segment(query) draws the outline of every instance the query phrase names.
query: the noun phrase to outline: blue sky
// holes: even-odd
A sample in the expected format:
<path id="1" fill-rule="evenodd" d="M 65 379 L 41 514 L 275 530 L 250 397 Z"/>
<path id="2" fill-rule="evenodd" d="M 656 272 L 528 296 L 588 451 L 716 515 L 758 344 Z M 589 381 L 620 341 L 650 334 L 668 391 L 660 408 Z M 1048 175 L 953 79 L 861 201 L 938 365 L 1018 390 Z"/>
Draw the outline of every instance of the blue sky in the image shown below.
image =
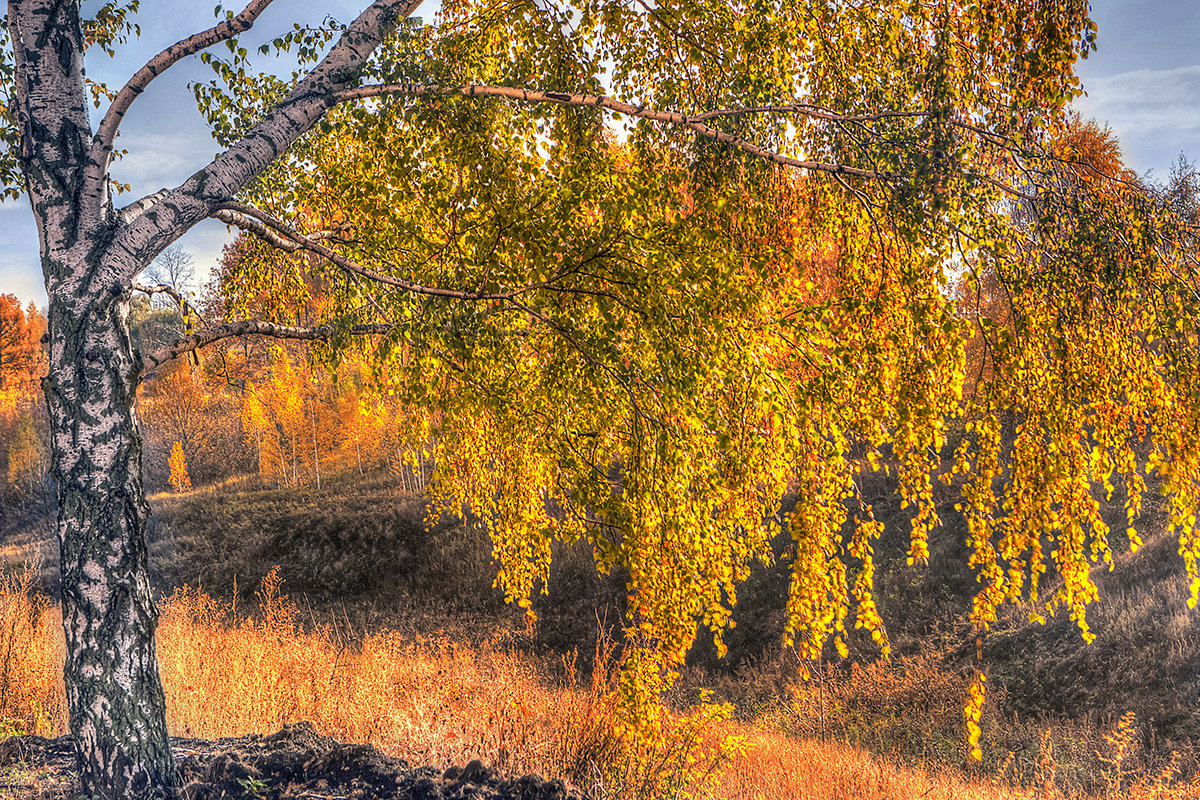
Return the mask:
<path id="1" fill-rule="evenodd" d="M 1099 49 L 1080 65 L 1079 72 L 1089 95 L 1075 104 L 1083 115 L 1108 123 L 1121 141 L 1127 164 L 1141 174 L 1151 169 L 1162 180 L 1182 151 L 1200 162 L 1200 5 L 1192 0 L 1152 0 L 1143 3 L 1126 0 L 1093 0 L 1092 15 L 1099 25 Z"/>
<path id="2" fill-rule="evenodd" d="M 1108 123 L 1120 138 L 1128 165 L 1140 173 L 1150 172 L 1163 179 L 1181 151 L 1200 161 L 1200 4 L 1190 0 L 1093 0 L 1093 17 L 1099 25 L 1099 50 L 1079 66 L 1088 95 L 1076 103 L 1082 115 Z M 161 75 L 132 108 L 119 143 L 131 156 L 113 167 L 115 177 L 133 186 L 128 201 L 183 181 L 217 152 L 187 87 L 188 81 L 208 79 L 211 73 L 194 58 Z M 148 55 L 214 22 L 209 4 L 168 0 L 143 0 L 141 13 L 142 39 L 125 56 L 110 60 L 102 56 L 89 59 L 89 74 L 118 88 Z M 34 224 L 26 200 L 0 205 L 0 291 L 44 305 Z M 247 36 L 257 44 L 288 30 L 293 22 L 317 24 L 327 13 L 342 21 L 351 21 L 367 0 L 293 0 L 272 5 Z M 199 273 L 203 276 L 220 255 L 221 247 L 233 237 L 222 224 L 210 220 L 190 232 L 180 243 L 195 257 Z M 436 0 L 430 0 L 416 13 L 429 16 Z"/>

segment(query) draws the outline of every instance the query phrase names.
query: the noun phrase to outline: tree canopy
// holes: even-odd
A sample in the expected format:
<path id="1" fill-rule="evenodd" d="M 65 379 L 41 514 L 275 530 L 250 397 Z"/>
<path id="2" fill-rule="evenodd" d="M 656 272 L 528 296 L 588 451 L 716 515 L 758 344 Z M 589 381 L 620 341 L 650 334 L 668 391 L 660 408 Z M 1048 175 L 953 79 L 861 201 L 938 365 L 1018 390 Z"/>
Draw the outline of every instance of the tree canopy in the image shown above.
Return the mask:
<path id="1" fill-rule="evenodd" d="M 1046 28 L 999 5 L 989 11 L 915 3 L 881 9 L 810 5 L 792 15 L 678 12 L 604 4 L 565 7 L 532 5 L 503 22 L 469 6 L 446 5 L 440 26 L 405 26 L 378 51 L 353 104 L 335 109 L 219 217 L 265 238 L 224 279 L 227 296 L 251 298 L 289 324 L 286 308 L 321 285 L 323 314 L 334 326 L 393 325 L 373 346 L 386 383 L 434 419 L 439 498 L 447 507 L 473 509 L 491 530 L 505 592 L 522 606 L 545 580 L 553 539 L 589 539 L 600 570 L 629 570 L 629 627 L 639 645 L 628 662 L 624 689 L 632 717 L 653 727 L 657 701 L 703 624 L 720 645 L 739 584 L 782 526 L 795 540 L 787 629 L 814 656 L 831 637 L 841 649 L 846 623 L 866 628 L 888 649 L 872 596 L 874 543 L 881 530 L 856 483 L 863 469 L 895 468 L 913 514 L 910 558 L 923 561 L 936 516 L 932 486 L 950 422 L 963 415 L 965 319 L 948 290 L 955 263 L 1016 259 L 1008 240 L 1027 237 L 1011 214 L 996 212 L 1007 197 L 1033 204 L 1050 168 L 1044 146 L 1065 103 L 1078 89 L 1069 66 L 1090 44 L 1091 30 L 1080 8 Z M 272 78 L 252 79 L 237 52 L 231 59 L 211 58 L 217 78 L 196 91 L 221 142 L 235 142 L 288 87 Z M 977 515 L 990 523 L 1002 517 L 1006 487 L 976 487 Z M 1084 553 L 1069 549 L 1060 560 L 1073 599 L 1087 580 Z M 999 400 L 962 444 L 964 472 L 971 448 L 986 449 L 989 414 L 1010 408 Z M 1039 59 L 980 46 L 994 36 L 1031 48 Z M 985 625 L 999 598 L 982 593 L 976 618 Z M 1006 560 L 980 545 L 979 568 L 989 570 Z M 795 510 L 781 519 L 778 501 L 790 489 L 799 496 Z"/>

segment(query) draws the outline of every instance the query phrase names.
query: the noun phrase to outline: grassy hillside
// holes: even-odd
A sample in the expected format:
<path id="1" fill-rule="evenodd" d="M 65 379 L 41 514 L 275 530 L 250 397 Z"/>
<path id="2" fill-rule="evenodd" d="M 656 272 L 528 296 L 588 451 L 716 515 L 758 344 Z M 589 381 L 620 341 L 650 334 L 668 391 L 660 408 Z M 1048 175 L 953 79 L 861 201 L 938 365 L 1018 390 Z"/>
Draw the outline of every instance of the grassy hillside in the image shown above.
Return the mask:
<path id="1" fill-rule="evenodd" d="M 1170 774 L 1147 771 L 1137 762 L 1129 735 L 1101 740 L 1093 790 L 1086 796 L 1060 778 L 1058 755 L 1049 745 L 1041 746 L 1033 771 L 1024 772 L 1010 760 L 998 776 L 948 770 L 933 757 L 915 769 L 820 736 L 790 736 L 768 712 L 747 720 L 728 719 L 728 709 L 710 704 L 681 704 L 660 744 L 648 750 L 616 732 L 608 693 L 612 685 L 612 652 L 602 648 L 593 673 L 580 674 L 569 661 L 530 654 L 502 630 L 468 646 L 449 635 L 426 637 L 381 628 L 355 639 L 333 625 L 306 626 L 307 612 L 282 595 L 273 575 L 259 586 L 257 602 L 249 615 L 198 590 L 178 591 L 164 601 L 158 639 L 171 734 L 199 738 L 273 732 L 289 721 L 311 720 L 319 731 L 345 741 L 366 742 L 409 762 L 443 768 L 477 759 L 504 774 L 536 772 L 584 786 L 597 800 L 675 800 L 681 797 L 730 800 L 910 800 L 915 797 L 976 800 L 1182 800 L 1199 796 L 1200 785 L 1172 781 Z M 65 731 L 62 688 L 54 673 L 63 646 L 55 606 L 12 578 L 0 580 L 0 739 L 23 730 L 53 736 Z M 15 783 L 36 785 L 37 776 L 13 773 L 10 766 L 0 777 Z"/>
<path id="2" fill-rule="evenodd" d="M 496 608 L 500 601 L 491 590 L 490 555 L 475 527 L 452 521 L 427 530 L 424 500 L 384 482 L 363 482 L 322 488 L 276 489 L 229 487 L 208 488 L 181 495 L 165 493 L 151 497 L 152 514 L 147 527 L 155 585 L 168 589 L 184 584 L 201 585 L 216 596 L 233 597 L 235 583 L 241 600 L 250 600 L 261 577 L 278 565 L 291 591 L 317 604 L 368 602 L 385 603 L 402 595 Z"/>
<path id="3" fill-rule="evenodd" d="M 671 700 L 680 711 L 692 708 L 704 689 L 733 704 L 734 725 L 750 726 L 755 735 L 848 744 L 909 767 L 937 770 L 1096 793 L 1111 788 L 1113 741 L 1121 740 L 1123 768 L 1154 777 L 1172 765 L 1178 775 L 1195 775 L 1200 729 L 1200 642 L 1186 600 L 1186 583 L 1172 537 L 1154 532 L 1155 510 L 1150 507 L 1141 551 L 1119 556 L 1115 572 L 1100 576 L 1101 600 L 1089 614 L 1096 641 L 1087 646 L 1069 619 L 1030 625 L 1026 610 L 1013 608 L 979 644 L 966 619 L 974 586 L 952 508 L 943 508 L 946 527 L 931 541 L 931 563 L 922 569 L 904 565 L 903 512 L 881 482 L 874 505 L 893 529 L 880 544 L 879 603 L 897 655 L 883 663 L 867 637 L 851 641 L 851 657 L 806 665 L 779 648 L 787 564 L 760 567 L 742 591 L 727 659 L 717 660 L 710 644 L 697 644 L 689 672 Z M 221 602 L 229 625 L 257 606 L 260 580 L 275 567 L 294 603 L 296 629 L 326 636 L 342 649 L 364 659 L 364 641 L 384 630 L 397 631 L 404 641 L 434 641 L 501 650 L 537 660 L 539 674 L 550 683 L 567 681 L 563 659 L 575 653 L 575 669 L 585 675 L 605 664 L 594 660 L 602 623 L 610 634 L 623 615 L 624 578 L 596 576 L 586 546 L 559 548 L 547 597 L 538 598 L 539 623 L 530 630 L 494 587 L 489 541 L 476 525 L 451 519 L 427 529 L 423 501 L 383 480 L 311 489 L 277 490 L 234 485 L 152 498 L 151 556 L 156 585 L 166 592 L 186 584 Z M 984 764 L 967 765 L 961 707 L 977 666 L 990 676 L 983 738 Z M 10 560 L 31 549 L 28 537 L 7 543 Z"/>
<path id="4" fill-rule="evenodd" d="M 207 489 L 183 495 L 164 494 L 153 497 L 149 528 L 151 567 L 155 584 L 165 592 L 184 585 L 200 586 L 213 595 L 251 604 L 261 577 L 277 567 L 291 596 L 304 598 L 305 609 L 323 620 L 336 617 L 360 626 L 401 624 L 436 629 L 451 626 L 468 636 L 472 627 L 524 629 L 524 613 L 505 605 L 502 592 L 496 589 L 490 539 L 477 524 L 450 517 L 429 528 L 425 499 L 383 480 L 335 485 L 320 489 Z M 624 580 L 620 575 L 601 577 L 593 568 L 589 548 L 582 546 L 557 548 L 549 594 L 535 599 L 538 643 L 557 652 L 593 652 L 598 630 L 597 620 L 608 620 L 607 631 L 618 625 L 623 614 Z"/>

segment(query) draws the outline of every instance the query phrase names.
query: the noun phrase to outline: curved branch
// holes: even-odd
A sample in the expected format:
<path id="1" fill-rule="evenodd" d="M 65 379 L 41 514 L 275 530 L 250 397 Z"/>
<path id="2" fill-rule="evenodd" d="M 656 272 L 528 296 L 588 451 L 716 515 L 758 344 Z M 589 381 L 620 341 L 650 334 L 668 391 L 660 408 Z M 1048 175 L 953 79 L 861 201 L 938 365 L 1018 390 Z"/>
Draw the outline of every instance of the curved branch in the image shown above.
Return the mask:
<path id="1" fill-rule="evenodd" d="M 329 325 L 312 328 L 305 328 L 283 325 L 257 320 L 246 320 L 221 325 L 181 339 L 170 345 L 141 356 L 142 365 L 137 378 L 142 379 L 168 361 L 223 339 L 251 335 L 256 335 L 284 339 L 328 341 L 339 329 Z M 352 335 L 381 335 L 392 331 L 395 326 L 380 324 L 364 324 L 341 330 Z"/>
<path id="2" fill-rule="evenodd" d="M 781 165 L 837 175 L 849 175 L 883 181 L 900 180 L 902 173 L 857 168 L 846 165 L 796 159 L 757 145 L 705 124 L 707 120 L 725 116 L 764 113 L 793 113 L 833 122 L 857 122 L 896 118 L 916 118 L 931 115 L 928 111 L 897 112 L 878 112 L 870 114 L 840 115 L 814 105 L 758 106 L 741 109 L 721 109 L 690 116 L 672 111 L 661 111 L 634 105 L 603 96 L 550 92 L 473 84 L 454 86 L 444 86 L 429 84 L 379 84 L 357 87 L 337 93 L 334 97 L 339 103 L 397 94 L 419 97 L 432 96 L 498 97 L 526 102 L 578 107 L 596 107 L 631 117 L 666 123 L 689 129 L 706 138 L 733 146 L 753 156 Z M 1026 192 L 990 176 L 978 176 L 1008 194 L 1026 199 L 1037 199 L 1036 194 Z M 996 143 L 985 129 L 954 121 L 956 126 L 973 132 Z"/>
<path id="3" fill-rule="evenodd" d="M 730 145 L 756 157 L 775 163 L 802 169 L 888 181 L 903 177 L 898 173 L 862 169 L 845 165 L 795 159 L 746 141 L 726 132 L 711 127 L 698 117 L 671 111 L 662 111 L 634 105 L 603 96 L 582 94 L 571 94 L 472 84 L 455 86 L 443 86 L 431 84 L 379 84 L 356 87 L 334 94 L 335 101 L 345 102 L 398 94 L 416 97 L 431 96 L 497 97 L 532 103 L 543 103 L 564 106 L 600 108 L 631 117 L 666 123 L 689 129 L 703 137 Z M 711 111 L 706 118 L 713 116 Z"/>
<path id="4" fill-rule="evenodd" d="M 292 235 L 282 235 L 274 230 L 275 226 L 267 224 L 263 219 L 267 216 L 256 209 L 240 204 L 227 203 L 213 213 L 212 217 L 227 224 L 253 234 L 275 248 L 291 253 L 306 249 L 302 242 L 307 238 L 297 231 Z M 286 227 L 281 223 L 277 223 L 279 227 Z"/>
<path id="5" fill-rule="evenodd" d="M 90 183 L 104 178 L 117 133 L 124 116 L 133 103 L 154 79 L 182 59 L 249 30 L 260 15 L 274 0 L 250 0 L 249 4 L 238 14 L 208 29 L 186 38 L 159 52 L 135 73 L 117 94 L 108 108 L 93 138 L 89 154 L 89 164 L 85 180 Z"/>
<path id="6" fill-rule="evenodd" d="M 168 284 L 159 284 L 155 285 L 133 284 L 131 290 L 151 296 L 158 294 L 166 294 L 176 301 L 182 311 L 195 314 L 204 325 L 210 325 L 209 321 L 176 289 Z"/>
<path id="7" fill-rule="evenodd" d="M 179 305 L 183 305 L 188 301 L 173 287 L 168 284 L 158 284 L 153 286 L 140 284 L 135 284 L 130 288 L 134 291 L 142 293 L 151 296 L 155 294 L 166 294 L 174 299 Z"/>
<path id="8" fill-rule="evenodd" d="M 857 114 L 839 114 L 819 105 L 813 104 L 798 103 L 786 105 L 751 106 L 735 108 L 714 110 L 689 117 L 694 121 L 704 121 L 715 118 L 751 114 L 773 113 L 786 114 L 798 114 L 825 121 L 840 122 L 866 122 L 900 118 L 917 118 L 930 116 L 937 112 L 927 111 L 886 111 Z"/>
<path id="9" fill-rule="evenodd" d="M 470 301 L 508 300 L 538 288 L 550 288 L 545 284 L 538 284 L 506 292 L 491 293 L 469 292 L 422 285 L 384 274 L 361 265 L 259 210 L 244 204 L 230 201 L 220 205 L 212 216 L 218 220 L 255 234 L 270 244 L 287 252 L 308 251 L 326 259 L 347 273 L 412 293 Z"/>

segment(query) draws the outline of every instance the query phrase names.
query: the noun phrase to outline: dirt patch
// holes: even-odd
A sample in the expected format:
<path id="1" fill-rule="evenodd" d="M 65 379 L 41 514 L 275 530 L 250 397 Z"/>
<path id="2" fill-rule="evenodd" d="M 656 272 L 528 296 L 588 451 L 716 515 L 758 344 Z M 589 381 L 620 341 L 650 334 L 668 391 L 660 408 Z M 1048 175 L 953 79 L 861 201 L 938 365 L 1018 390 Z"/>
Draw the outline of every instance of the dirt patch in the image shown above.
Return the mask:
<path id="1" fill-rule="evenodd" d="M 274 734 L 212 740 L 172 738 L 185 800 L 469 800 L 589 800 L 584 793 L 559 781 L 532 775 L 515 778 L 500 776 L 478 761 L 443 772 L 431 767 L 413 767 L 403 760 L 388 756 L 369 745 L 343 744 L 319 734 L 309 722 L 290 724 Z M 0 798 L 19 800 L 54 800 L 79 796 L 71 738 L 50 739 L 24 735 L 0 742 Z"/>

